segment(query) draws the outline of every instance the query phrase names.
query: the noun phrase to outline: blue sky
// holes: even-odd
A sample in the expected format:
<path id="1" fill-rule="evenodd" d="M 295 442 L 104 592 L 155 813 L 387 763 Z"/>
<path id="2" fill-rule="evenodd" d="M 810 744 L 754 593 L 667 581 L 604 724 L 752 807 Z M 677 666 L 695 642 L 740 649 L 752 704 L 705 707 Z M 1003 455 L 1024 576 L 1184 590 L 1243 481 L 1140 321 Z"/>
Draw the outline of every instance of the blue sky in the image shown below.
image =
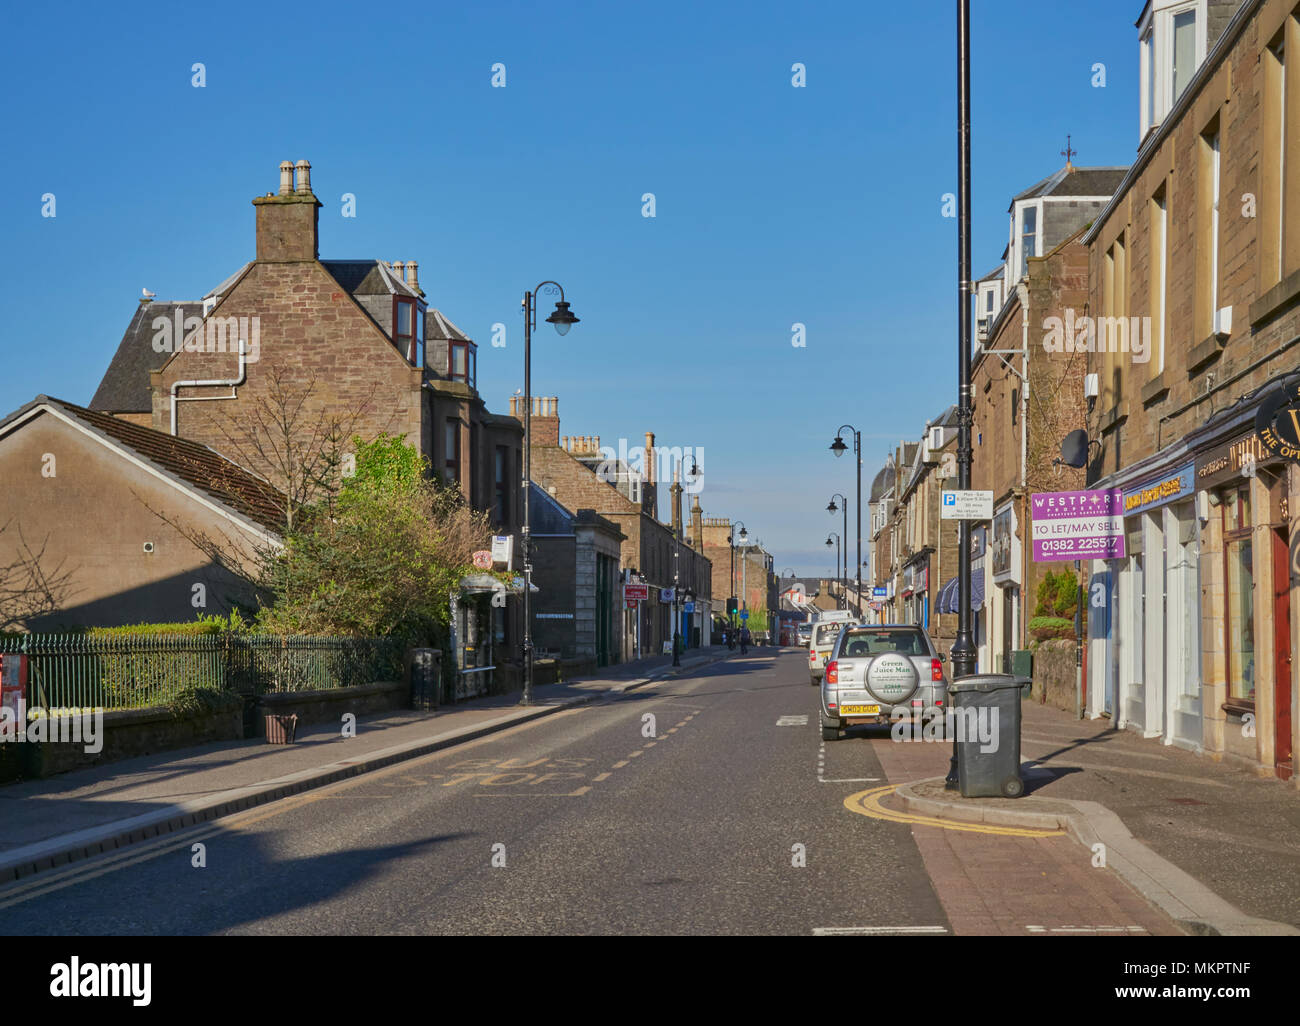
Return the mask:
<path id="1" fill-rule="evenodd" d="M 5 308 L 0 406 L 8 412 L 41 392 L 88 403 L 146 286 L 163 299 L 196 299 L 253 256 L 253 197 L 277 189 L 280 160 L 310 159 L 321 210 L 321 256 L 418 261 L 427 298 L 479 342 L 479 390 L 499 413 L 522 382 L 521 293 L 545 278 L 561 281 L 581 322 L 562 340 L 544 325 L 534 340 L 533 392 L 560 397 L 561 431 L 636 445 L 652 430 L 662 445 L 702 448 L 704 513 L 742 519 L 785 569 L 830 576 L 835 555 L 823 543 L 841 521 L 824 510 L 833 491 L 854 495 L 853 461 L 828 452 L 836 427 L 848 421 L 863 431 L 864 489 L 897 439 L 912 438 L 956 397 L 956 221 L 941 217 L 942 194 L 955 190 L 955 3 L 911 3 L 485 3 L 202 7 L 148 4 L 7 8 L 0 18 L 9 155 L 0 165 L 4 228 L 0 280 Z M 1137 2 L 973 2 L 974 273 L 994 267 L 1006 242 L 1009 197 L 1058 168 L 1068 132 L 1082 165 L 1130 163 L 1137 146 Z M 793 62 L 806 64 L 807 88 L 791 87 Z M 490 346 L 493 323 L 507 324 L 506 347 Z M 206 64 L 206 87 L 191 87 L 192 63 Z M 41 217 L 42 194 L 55 193 L 57 217 Z M 342 193 L 356 194 L 357 217 L 342 217 Z M 793 323 L 806 324 L 806 348 L 791 346 Z M 506 88 L 490 87 L 495 62 L 506 65 Z M 656 218 L 642 217 L 643 193 L 655 193 Z M 1106 88 L 1092 87 L 1094 63 L 1106 64 Z"/>

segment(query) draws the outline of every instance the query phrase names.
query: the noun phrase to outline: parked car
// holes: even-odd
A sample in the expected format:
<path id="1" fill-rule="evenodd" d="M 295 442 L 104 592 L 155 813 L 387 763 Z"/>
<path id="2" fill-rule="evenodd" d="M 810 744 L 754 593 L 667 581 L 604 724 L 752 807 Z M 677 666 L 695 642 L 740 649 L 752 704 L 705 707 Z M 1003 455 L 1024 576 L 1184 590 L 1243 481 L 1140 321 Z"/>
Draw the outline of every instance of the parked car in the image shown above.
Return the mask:
<path id="1" fill-rule="evenodd" d="M 823 740 L 837 740 L 844 726 L 865 723 L 892 723 L 895 709 L 901 709 L 924 722 L 943 713 L 948 702 L 945 657 L 937 651 L 927 633 L 920 626 L 850 624 L 840 631 L 835 641 L 822 677 L 820 718 Z"/>
<path id="2" fill-rule="evenodd" d="M 797 627 L 797 644 L 803 647 L 807 647 L 810 643 L 813 625 L 810 623 L 800 623 Z"/>
<path id="3" fill-rule="evenodd" d="M 825 666 L 829 660 L 836 640 L 842 628 L 846 626 L 846 622 L 840 619 L 828 620 L 822 619 L 813 625 L 809 651 L 810 684 L 815 685 L 821 683 Z"/>

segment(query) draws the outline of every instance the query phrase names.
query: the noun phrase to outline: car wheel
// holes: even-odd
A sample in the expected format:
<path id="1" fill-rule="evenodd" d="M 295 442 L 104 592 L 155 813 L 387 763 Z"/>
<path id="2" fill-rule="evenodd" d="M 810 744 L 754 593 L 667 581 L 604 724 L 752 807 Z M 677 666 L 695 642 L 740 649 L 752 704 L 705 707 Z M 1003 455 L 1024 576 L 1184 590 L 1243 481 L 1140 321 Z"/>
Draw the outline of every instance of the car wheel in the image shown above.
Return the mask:
<path id="1" fill-rule="evenodd" d="M 840 730 L 836 727 L 830 727 L 823 725 L 821 729 L 822 741 L 834 741 L 840 739 Z"/>

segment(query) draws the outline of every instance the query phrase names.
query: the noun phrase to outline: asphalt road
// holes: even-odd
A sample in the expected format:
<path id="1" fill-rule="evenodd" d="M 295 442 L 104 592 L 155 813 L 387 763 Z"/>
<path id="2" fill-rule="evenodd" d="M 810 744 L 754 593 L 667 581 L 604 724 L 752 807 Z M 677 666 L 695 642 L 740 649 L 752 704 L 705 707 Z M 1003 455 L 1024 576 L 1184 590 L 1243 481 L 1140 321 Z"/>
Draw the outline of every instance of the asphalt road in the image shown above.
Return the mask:
<path id="1" fill-rule="evenodd" d="M 907 825 L 855 816 L 842 805 L 845 796 L 885 781 L 870 744 L 840 741 L 823 747 L 802 653 L 755 649 L 685 677 L 551 717 L 491 737 L 41 877 L 0 893 L 0 932 L 8 934 L 770 934 L 845 928 L 948 927 Z M 196 866 L 195 843 L 203 844 L 204 866 Z"/>

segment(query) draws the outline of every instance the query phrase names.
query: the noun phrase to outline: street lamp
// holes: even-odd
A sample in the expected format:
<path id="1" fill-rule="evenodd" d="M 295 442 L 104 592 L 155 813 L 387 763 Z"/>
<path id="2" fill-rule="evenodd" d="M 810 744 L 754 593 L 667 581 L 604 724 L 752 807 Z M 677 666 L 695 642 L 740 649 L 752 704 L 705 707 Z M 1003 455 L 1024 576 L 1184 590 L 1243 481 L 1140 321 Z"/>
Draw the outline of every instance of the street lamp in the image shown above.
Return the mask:
<path id="1" fill-rule="evenodd" d="M 733 543 L 737 536 L 735 528 L 739 527 L 738 539 L 742 546 L 747 540 L 747 529 L 742 521 L 735 521 L 732 525 L 732 540 L 731 559 L 731 582 L 732 598 L 737 599 L 735 584 L 734 569 L 735 553 L 737 546 Z M 732 625 L 734 629 L 740 606 L 739 601 L 737 601 L 732 617 Z M 745 569 L 742 556 L 742 576 Z"/>
<path id="2" fill-rule="evenodd" d="M 522 524 L 522 555 L 524 570 L 523 609 L 524 631 L 523 645 L 524 671 L 521 704 L 527 706 L 532 702 L 533 648 L 531 633 L 531 557 L 530 540 L 531 421 L 531 334 L 536 322 L 536 296 L 544 286 L 552 286 L 559 291 L 560 298 L 555 309 L 545 320 L 554 326 L 559 335 L 564 336 L 579 319 L 571 312 L 569 303 L 565 301 L 563 288 L 556 282 L 544 281 L 531 291 L 526 291 L 522 304 L 525 318 L 524 335 L 524 458 Z"/>
<path id="3" fill-rule="evenodd" d="M 833 537 L 836 550 L 836 576 L 840 577 L 842 588 L 842 596 L 844 597 L 847 608 L 847 598 L 844 594 L 843 583 L 844 578 L 840 574 L 840 569 L 841 557 L 840 552 L 841 536 L 837 533 L 831 532 L 826 541 L 826 546 L 831 547 Z"/>
<path id="4" fill-rule="evenodd" d="M 680 540 L 675 538 L 673 558 L 674 562 L 674 577 L 673 600 L 672 606 L 674 623 L 673 636 L 673 667 L 680 667 L 680 611 L 678 603 L 679 597 L 679 566 Z"/>
<path id="5" fill-rule="evenodd" d="M 847 538 L 847 513 L 848 499 L 840 493 L 835 493 L 827 507 L 827 511 L 833 515 L 836 511 L 842 511 L 843 521 L 842 536 Z M 844 570 L 844 575 L 841 580 L 841 591 L 847 596 L 847 551 L 843 558 Z M 841 506 L 837 508 L 836 499 L 840 500 Z M 859 605 L 862 600 L 859 594 Z M 847 607 L 847 597 L 846 598 L 846 609 Z"/>
<path id="6" fill-rule="evenodd" d="M 861 508 L 862 472 L 861 433 L 851 425 L 845 424 L 840 427 L 830 449 L 838 458 L 848 450 L 841 434 L 847 429 L 853 433 L 853 448 L 856 458 L 856 475 L 857 487 L 856 508 L 857 562 L 856 577 L 856 592 L 860 612 L 862 591 L 861 576 L 862 553 L 861 548 Z"/>

